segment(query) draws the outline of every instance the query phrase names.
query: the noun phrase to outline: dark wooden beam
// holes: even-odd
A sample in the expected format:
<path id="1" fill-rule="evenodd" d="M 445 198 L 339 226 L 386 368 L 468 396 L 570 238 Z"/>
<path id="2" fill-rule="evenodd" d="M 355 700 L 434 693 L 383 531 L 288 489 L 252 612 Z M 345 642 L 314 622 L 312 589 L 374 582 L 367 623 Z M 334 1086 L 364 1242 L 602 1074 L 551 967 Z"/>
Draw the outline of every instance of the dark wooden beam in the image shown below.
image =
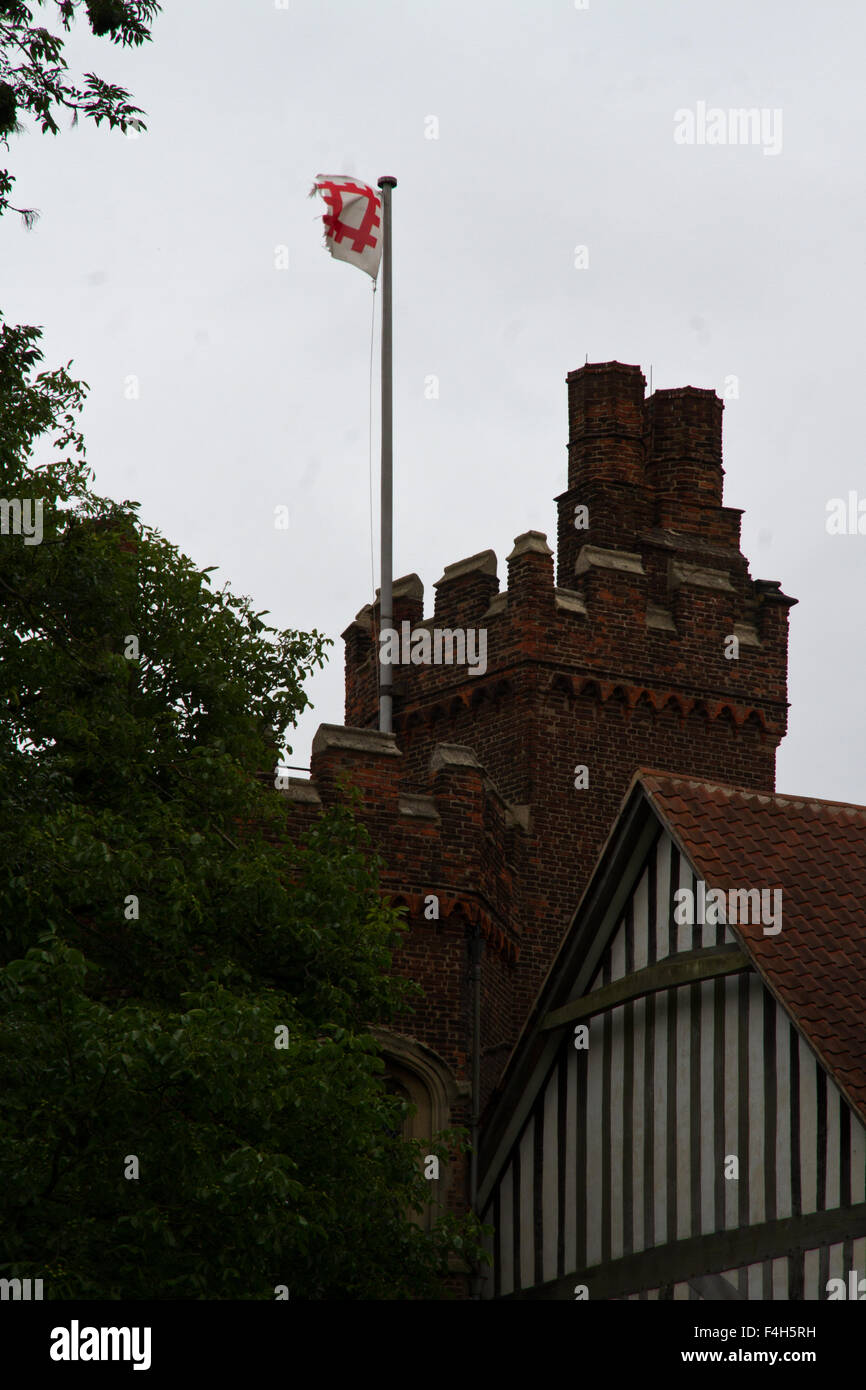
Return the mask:
<path id="1" fill-rule="evenodd" d="M 667 989 L 752 969 L 750 958 L 737 947 L 709 947 L 686 953 L 682 953 L 646 968 L 547 1013 L 540 1026 L 542 1031 L 549 1031 L 568 1023 L 582 1021 L 629 1001 Z"/>
<path id="2" fill-rule="evenodd" d="M 743 1301 L 743 1297 L 729 1280 L 718 1274 L 712 1274 L 693 1278 L 687 1282 L 700 1296 L 704 1301 Z"/>
<path id="3" fill-rule="evenodd" d="M 591 1300 L 608 1300 L 678 1282 L 686 1282 L 748 1265 L 866 1236 L 866 1207 L 865 1203 L 731 1230 L 674 1242 L 585 1269 L 504 1297 L 573 1302 L 575 1285 L 586 1285 Z"/>

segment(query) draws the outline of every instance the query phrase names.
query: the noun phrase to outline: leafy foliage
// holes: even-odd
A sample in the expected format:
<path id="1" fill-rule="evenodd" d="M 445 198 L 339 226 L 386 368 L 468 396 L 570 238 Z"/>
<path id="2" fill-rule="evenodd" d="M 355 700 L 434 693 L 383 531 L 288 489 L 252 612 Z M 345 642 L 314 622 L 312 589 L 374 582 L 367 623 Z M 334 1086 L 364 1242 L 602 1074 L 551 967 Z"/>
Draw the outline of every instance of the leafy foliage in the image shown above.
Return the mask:
<path id="1" fill-rule="evenodd" d="M 111 42 L 123 46 L 139 46 L 151 39 L 150 26 L 162 7 L 156 0 L 30 0 L 0 0 L 0 144 L 9 149 L 8 136 L 21 130 L 20 117 L 30 116 L 44 133 L 58 134 L 61 112 L 70 111 L 74 124 L 82 114 L 99 125 L 104 121 L 122 131 L 145 129 L 142 110 L 131 103 L 128 91 L 89 72 L 77 81 L 70 78 L 64 52 L 64 32 L 69 32 L 79 10 L 95 36 L 107 36 Z M 6 169 L 0 170 L 0 216 L 8 207 L 20 214 L 26 225 L 30 227 L 38 214 L 32 208 L 12 208 L 10 196 L 14 181 Z M 46 10 L 59 26 L 59 32 L 36 22 L 40 10 Z"/>
<path id="2" fill-rule="evenodd" d="M 0 498 L 42 505 L 42 543 L 0 534 L 0 1265 L 6 1277 L 43 1277 L 48 1298 L 269 1298 L 284 1284 L 296 1299 L 438 1297 L 449 1255 L 477 1256 L 477 1228 L 442 1215 L 430 1233 L 407 1217 L 427 1199 L 420 1145 L 398 1137 L 404 1104 L 384 1091 L 383 1065 L 369 1030 L 409 1007 L 413 988 L 388 974 L 403 924 L 382 900 L 366 836 L 347 808 L 328 813 L 302 842 L 286 842 L 286 802 L 272 791 L 276 750 L 308 702 L 302 681 L 324 661 L 328 641 L 316 632 L 279 631 L 140 520 L 136 502 L 113 503 L 95 495 L 77 418 L 86 387 L 63 370 L 40 372 L 39 330 L 8 327 L 0 318 Z M 445 1160 L 459 1135 L 425 1148 Z M 139 1159 L 138 1179 L 123 1176 L 130 1154 Z M 288 1029 L 288 1047 L 275 1047 L 279 1028 Z"/>

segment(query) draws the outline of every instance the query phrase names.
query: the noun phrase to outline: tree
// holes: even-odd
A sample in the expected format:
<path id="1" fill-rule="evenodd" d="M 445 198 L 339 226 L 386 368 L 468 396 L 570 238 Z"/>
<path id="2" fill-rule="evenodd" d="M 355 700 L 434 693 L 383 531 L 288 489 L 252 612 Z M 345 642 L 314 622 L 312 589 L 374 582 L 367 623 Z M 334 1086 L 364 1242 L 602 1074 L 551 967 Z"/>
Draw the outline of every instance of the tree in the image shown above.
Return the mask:
<path id="1" fill-rule="evenodd" d="M 450 1253 L 477 1258 L 476 1226 L 442 1216 L 430 1234 L 406 1217 L 426 1199 L 421 1148 L 398 1137 L 403 1105 L 384 1091 L 382 1063 L 369 1030 L 407 1007 L 412 987 L 388 974 L 402 920 L 380 897 L 365 833 L 347 809 L 334 810 L 300 843 L 286 842 L 285 803 L 272 792 L 275 750 L 307 702 L 302 680 L 325 659 L 322 634 L 275 630 L 245 599 L 221 588 L 138 517 L 136 502 L 113 503 L 94 494 L 77 418 L 85 388 L 64 370 L 40 372 L 39 330 L 7 327 L 0 318 L 0 491 L 6 511 L 0 548 L 0 1263 L 4 1277 L 43 1277 L 48 1298 L 272 1298 L 278 1285 L 307 1298 L 397 1298 L 437 1296 Z M 448 1158 L 449 1137 L 429 1150 Z"/>
<path id="2" fill-rule="evenodd" d="M 405 1216 L 427 1198 L 419 1148 L 396 1137 L 404 1107 L 383 1090 L 383 1067 L 369 1029 L 406 1009 L 412 990 L 387 974 L 403 924 L 381 901 L 366 837 L 347 809 L 326 815 L 304 843 L 286 843 L 283 812 L 258 777 L 307 702 L 302 681 L 323 659 L 327 641 L 318 633 L 278 632 L 226 587 L 214 594 L 208 576 L 138 518 L 136 502 L 115 503 L 94 494 L 77 418 L 87 388 L 64 369 L 38 372 L 40 329 L 7 326 L 0 317 L 0 1225 L 0 1269 L 5 1277 L 43 1278 L 48 1298 L 272 1298 L 279 1287 L 297 1298 L 401 1298 L 436 1294 L 450 1255 L 478 1256 L 476 1224 L 443 1217 L 428 1235 Z M 126 92 L 88 73 L 80 84 L 68 80 L 62 37 L 34 24 L 34 6 L 0 0 L 0 138 L 5 148 L 27 114 L 55 135 L 63 109 L 124 130 L 144 127 Z M 68 31 L 80 8 L 95 34 L 120 44 L 142 44 L 160 6 L 150 0 L 35 0 Z M 0 170 L 0 214 L 10 206 L 11 176 Z M 443 1159 L 461 1137 L 447 1135 L 429 1148 Z M 46 441 L 67 457 L 46 461 Z M 29 226 L 36 213 L 15 207 Z"/>
<path id="3" fill-rule="evenodd" d="M 127 91 L 87 72 L 79 82 L 70 80 L 64 53 L 64 32 L 69 32 L 79 10 L 83 10 L 92 32 L 122 46 L 139 46 L 151 38 L 149 26 L 162 7 L 156 0 L 35 0 L 35 7 L 20 0 L 0 0 L 0 145 L 9 148 L 9 136 L 22 130 L 21 117 L 31 116 L 45 133 L 58 134 L 60 127 L 58 121 L 64 111 L 70 112 L 73 125 L 82 114 L 99 125 L 104 121 L 122 131 L 146 128 L 139 108 L 131 104 Z M 8 171 L 0 168 L 0 216 L 8 207 L 20 214 L 27 226 L 31 226 L 37 215 L 33 208 L 13 208 L 9 198 L 14 182 Z M 61 28 L 60 34 L 34 22 L 35 8 L 52 10 Z"/>

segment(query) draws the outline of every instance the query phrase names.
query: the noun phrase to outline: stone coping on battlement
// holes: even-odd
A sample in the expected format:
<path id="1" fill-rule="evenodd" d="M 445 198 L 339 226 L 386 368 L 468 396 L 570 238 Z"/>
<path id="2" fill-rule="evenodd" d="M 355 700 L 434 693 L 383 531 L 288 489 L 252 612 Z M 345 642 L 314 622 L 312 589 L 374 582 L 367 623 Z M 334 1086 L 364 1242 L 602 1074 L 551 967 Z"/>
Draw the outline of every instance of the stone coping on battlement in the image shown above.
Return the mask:
<path id="1" fill-rule="evenodd" d="M 475 572 L 495 577 L 497 573 L 497 558 L 494 550 L 488 549 L 444 567 L 442 578 L 435 582 L 434 587 L 446 584 L 467 574 Z"/>
<path id="2" fill-rule="evenodd" d="M 576 591 L 557 587 L 554 591 L 555 597 L 555 607 L 558 611 L 573 612 L 588 617 L 588 611 L 583 597 Z"/>
<path id="3" fill-rule="evenodd" d="M 439 822 L 440 818 L 434 797 L 427 795 L 411 793 L 404 793 L 399 796 L 398 803 L 399 814 L 410 818 L 422 819 Z"/>
<path id="4" fill-rule="evenodd" d="M 733 586 L 727 572 L 672 559 L 669 561 L 668 584 L 671 589 L 686 585 L 733 592 Z"/>
<path id="5" fill-rule="evenodd" d="M 367 729 L 328 724 L 321 724 L 312 743 L 312 753 L 314 757 L 330 749 L 338 749 L 351 752 L 357 752 L 370 756 L 403 757 L 396 743 L 396 736 L 392 733 L 386 733 L 376 729 Z"/>
<path id="6" fill-rule="evenodd" d="M 657 604 L 648 601 L 646 613 L 646 626 L 655 630 L 678 632 L 670 611 Z"/>
<path id="7" fill-rule="evenodd" d="M 437 772 L 444 768 L 453 767 L 466 767 L 481 770 L 481 765 L 472 749 L 464 745 L 445 743 L 440 743 L 434 746 L 428 765 L 431 776 L 435 776 Z"/>
<path id="8" fill-rule="evenodd" d="M 507 558 L 509 562 L 526 553 L 539 553 L 550 557 L 554 553 L 548 543 L 545 533 L 534 530 L 530 530 L 515 538 L 514 546 Z"/>
<path id="9" fill-rule="evenodd" d="M 294 802 L 318 805 L 322 805 L 320 795 L 314 784 L 309 779 L 289 778 L 287 786 L 278 789 L 278 794 Z"/>
<path id="10" fill-rule="evenodd" d="M 424 589 L 423 583 L 417 573 L 412 573 L 394 580 L 392 584 L 392 599 L 409 598 L 423 601 Z M 377 604 L 380 600 L 381 590 L 377 587 L 375 591 Z"/>
<path id="11" fill-rule="evenodd" d="M 481 621 L 497 616 L 508 611 L 508 590 L 503 590 L 494 595 L 486 612 L 481 615 Z"/>
<path id="12" fill-rule="evenodd" d="M 575 561 L 574 572 L 579 575 L 593 568 L 597 568 L 641 575 L 646 575 L 640 553 L 610 549 L 586 544 L 581 549 Z"/>

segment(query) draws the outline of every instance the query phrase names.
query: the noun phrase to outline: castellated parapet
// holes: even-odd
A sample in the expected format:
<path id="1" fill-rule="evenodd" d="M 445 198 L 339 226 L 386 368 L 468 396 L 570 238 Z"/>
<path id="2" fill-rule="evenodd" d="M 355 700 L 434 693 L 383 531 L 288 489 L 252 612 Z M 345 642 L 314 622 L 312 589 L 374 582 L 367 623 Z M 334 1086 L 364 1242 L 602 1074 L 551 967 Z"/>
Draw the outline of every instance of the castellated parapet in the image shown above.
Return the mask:
<path id="1" fill-rule="evenodd" d="M 393 669 L 394 735 L 376 733 L 379 601 L 362 609 L 346 631 L 346 730 L 323 727 L 314 746 L 311 781 L 289 790 L 296 821 L 336 797 L 342 772 L 361 787 L 364 818 L 387 865 L 384 887 L 408 906 L 411 932 L 399 965 L 428 991 L 428 1005 L 406 1028 L 442 1056 L 461 1085 L 466 1083 L 471 1032 L 467 935 L 483 930 L 482 1093 L 488 1096 L 529 1012 L 638 766 L 770 791 L 775 785 L 775 751 L 786 730 L 788 599 L 776 581 L 752 580 L 740 548 L 740 511 L 722 505 L 722 402 L 714 392 L 688 387 L 646 395 L 639 367 L 606 363 L 586 366 L 568 375 L 568 489 L 558 497 L 557 561 L 544 535 L 532 530 L 518 537 L 508 558 L 506 587 L 500 588 L 498 561 L 490 549 L 448 566 L 436 584 L 432 616 L 424 617 L 424 588 L 415 573 L 394 582 L 395 629 L 485 633 L 485 663 L 397 664 Z M 440 898 L 439 920 L 425 918 L 424 903 L 430 893 Z"/>

